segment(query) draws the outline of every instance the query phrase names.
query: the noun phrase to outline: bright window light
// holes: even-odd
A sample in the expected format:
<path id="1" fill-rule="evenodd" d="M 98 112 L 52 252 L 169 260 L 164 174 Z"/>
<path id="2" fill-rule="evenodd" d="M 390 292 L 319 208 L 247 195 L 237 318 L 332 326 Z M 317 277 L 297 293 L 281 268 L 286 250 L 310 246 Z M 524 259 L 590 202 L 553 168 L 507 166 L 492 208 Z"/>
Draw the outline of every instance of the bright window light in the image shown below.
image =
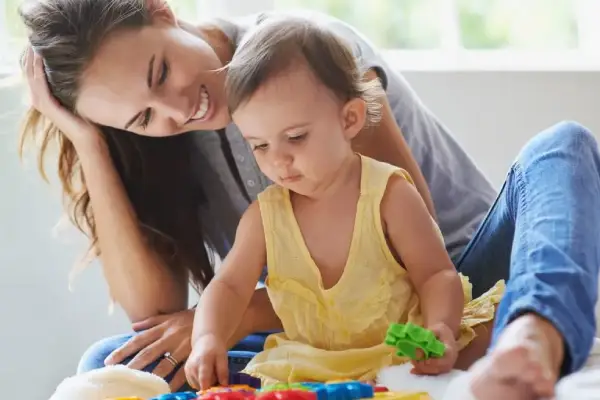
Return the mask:
<path id="1" fill-rule="evenodd" d="M 179 16 L 185 19 L 192 20 L 214 17 L 236 16 L 273 9 L 284 10 L 303 8 L 326 12 L 351 24 L 361 31 L 375 44 L 388 53 L 389 57 L 402 68 L 414 70 L 449 69 L 556 69 L 598 69 L 600 65 L 600 24 L 597 19 L 600 14 L 600 0 L 354 0 L 168 0 Z M 0 66 L 15 66 L 24 42 L 25 33 L 16 14 L 17 6 L 23 0 L 0 0 Z"/>

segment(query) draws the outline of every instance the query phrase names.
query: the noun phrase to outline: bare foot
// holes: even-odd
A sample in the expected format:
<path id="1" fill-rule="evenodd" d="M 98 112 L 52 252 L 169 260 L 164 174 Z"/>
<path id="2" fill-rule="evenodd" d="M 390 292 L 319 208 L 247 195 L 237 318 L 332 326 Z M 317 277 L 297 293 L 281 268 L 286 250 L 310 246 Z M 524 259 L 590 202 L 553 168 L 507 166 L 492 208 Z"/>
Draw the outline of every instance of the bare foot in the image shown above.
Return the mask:
<path id="1" fill-rule="evenodd" d="M 499 400 L 504 397 L 513 400 L 531 400 L 553 396 L 555 387 L 564 355 L 564 348 L 562 337 L 554 327 L 548 321 L 533 314 L 527 314 L 518 318 L 508 325 L 500 336 L 497 344 L 490 354 L 473 366 L 472 373 L 471 389 L 474 396 L 479 400 Z"/>

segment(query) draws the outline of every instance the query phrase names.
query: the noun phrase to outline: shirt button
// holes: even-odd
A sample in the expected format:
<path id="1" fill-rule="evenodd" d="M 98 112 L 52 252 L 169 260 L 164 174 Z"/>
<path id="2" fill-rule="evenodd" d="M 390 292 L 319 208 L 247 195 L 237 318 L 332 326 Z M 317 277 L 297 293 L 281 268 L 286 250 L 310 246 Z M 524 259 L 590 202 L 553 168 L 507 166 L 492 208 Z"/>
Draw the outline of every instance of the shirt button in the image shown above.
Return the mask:
<path id="1" fill-rule="evenodd" d="M 243 155 L 239 155 L 238 157 L 238 161 L 240 162 L 244 162 L 245 161 L 245 157 Z"/>
<path id="2" fill-rule="evenodd" d="M 256 183 L 255 182 L 255 181 L 251 179 L 247 181 L 248 186 L 250 187 L 254 187 Z"/>

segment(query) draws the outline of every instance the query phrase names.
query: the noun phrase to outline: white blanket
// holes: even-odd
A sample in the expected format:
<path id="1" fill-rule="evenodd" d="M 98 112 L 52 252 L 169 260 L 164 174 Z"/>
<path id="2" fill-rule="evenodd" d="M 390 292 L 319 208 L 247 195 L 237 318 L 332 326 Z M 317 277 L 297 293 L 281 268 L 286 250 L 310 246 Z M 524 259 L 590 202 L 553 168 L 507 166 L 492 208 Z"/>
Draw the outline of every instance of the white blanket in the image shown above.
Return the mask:
<path id="1" fill-rule="evenodd" d="M 468 389 L 470 376 L 467 372 L 455 371 L 438 377 L 421 377 L 410 374 L 411 364 L 387 368 L 380 373 L 378 380 L 380 384 L 397 391 L 421 391 L 429 393 L 433 400 L 475 400 Z M 596 339 L 592 353 L 586 365 L 582 370 L 563 379 L 557 384 L 557 393 L 556 400 L 600 400 L 600 339 Z"/>

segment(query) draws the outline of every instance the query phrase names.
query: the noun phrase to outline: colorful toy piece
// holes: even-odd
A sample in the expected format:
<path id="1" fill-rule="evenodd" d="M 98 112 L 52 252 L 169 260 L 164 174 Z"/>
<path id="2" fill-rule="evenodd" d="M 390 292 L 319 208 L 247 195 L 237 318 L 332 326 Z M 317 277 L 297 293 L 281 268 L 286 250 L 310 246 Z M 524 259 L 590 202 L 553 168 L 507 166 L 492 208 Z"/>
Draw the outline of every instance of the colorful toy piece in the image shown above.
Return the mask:
<path id="1" fill-rule="evenodd" d="M 415 393 L 391 392 L 379 392 L 374 395 L 374 400 L 431 400 L 431 398 L 428 394 L 423 392 Z"/>
<path id="2" fill-rule="evenodd" d="M 269 393 L 273 392 L 280 393 L 295 391 L 299 391 L 312 392 L 316 396 L 315 400 L 355 400 L 372 398 L 374 393 L 374 388 L 370 385 L 356 381 L 335 381 L 337 382 L 319 383 L 312 382 L 287 384 L 283 383 L 268 386 L 258 391 L 261 393 Z M 257 400 L 263 398 L 262 395 L 257 397 Z"/>
<path id="3" fill-rule="evenodd" d="M 300 389 L 288 389 L 290 390 L 270 391 L 264 392 L 260 394 L 256 398 L 256 400 L 317 400 L 317 393 L 309 391 Z"/>
<path id="4" fill-rule="evenodd" d="M 199 395 L 214 393 L 225 393 L 238 392 L 250 394 L 254 393 L 256 389 L 253 388 L 247 385 L 232 385 L 230 386 L 218 386 L 202 391 L 198 392 Z"/>
<path id="5" fill-rule="evenodd" d="M 149 400 L 360 400 L 364 399 L 381 400 L 431 400 L 427 394 L 421 393 L 390 392 L 385 386 L 374 386 L 357 381 L 345 380 L 339 380 L 323 383 L 313 382 L 291 383 L 280 383 L 268 386 L 257 390 L 247 385 L 241 384 L 222 387 L 215 387 L 197 393 L 185 392 L 165 394 Z M 134 398 L 127 399 L 123 398 L 118 400 L 142 400 Z"/>
<path id="6" fill-rule="evenodd" d="M 328 392 L 327 400 L 349 400 L 368 399 L 373 397 L 374 393 L 373 386 L 361 382 L 354 381 L 350 382 L 342 382 L 325 385 Z"/>
<path id="7" fill-rule="evenodd" d="M 115 398 L 105 399 L 108 400 L 145 400 L 139 397 L 117 397 L 119 398 Z"/>
<path id="8" fill-rule="evenodd" d="M 263 393 L 278 391 L 295 390 L 305 391 L 309 391 L 316 386 L 323 386 L 323 384 L 317 383 L 277 383 L 275 384 L 266 386 L 258 390 L 258 392 Z"/>
<path id="9" fill-rule="evenodd" d="M 169 393 L 154 397 L 149 400 L 196 400 L 198 396 L 195 392 L 188 391 L 188 392 Z"/>
<path id="10" fill-rule="evenodd" d="M 443 357 L 445 350 L 445 345 L 437 339 L 432 331 L 416 325 L 410 324 L 391 324 L 387 332 L 385 340 L 386 344 L 397 348 L 397 355 L 400 356 L 408 357 L 412 360 L 418 360 L 416 350 L 421 349 L 424 355 L 424 360 L 433 357 Z"/>
<path id="11" fill-rule="evenodd" d="M 237 391 L 215 391 L 199 395 L 195 400 L 250 400 L 255 398 L 254 394 L 253 392 Z"/>
<path id="12" fill-rule="evenodd" d="M 254 393 L 256 389 L 247 385 L 230 385 L 232 386 L 220 387 L 222 386 L 215 387 L 199 392 L 198 393 L 198 399 L 205 400 L 242 400 L 247 399 L 254 398 Z"/>

